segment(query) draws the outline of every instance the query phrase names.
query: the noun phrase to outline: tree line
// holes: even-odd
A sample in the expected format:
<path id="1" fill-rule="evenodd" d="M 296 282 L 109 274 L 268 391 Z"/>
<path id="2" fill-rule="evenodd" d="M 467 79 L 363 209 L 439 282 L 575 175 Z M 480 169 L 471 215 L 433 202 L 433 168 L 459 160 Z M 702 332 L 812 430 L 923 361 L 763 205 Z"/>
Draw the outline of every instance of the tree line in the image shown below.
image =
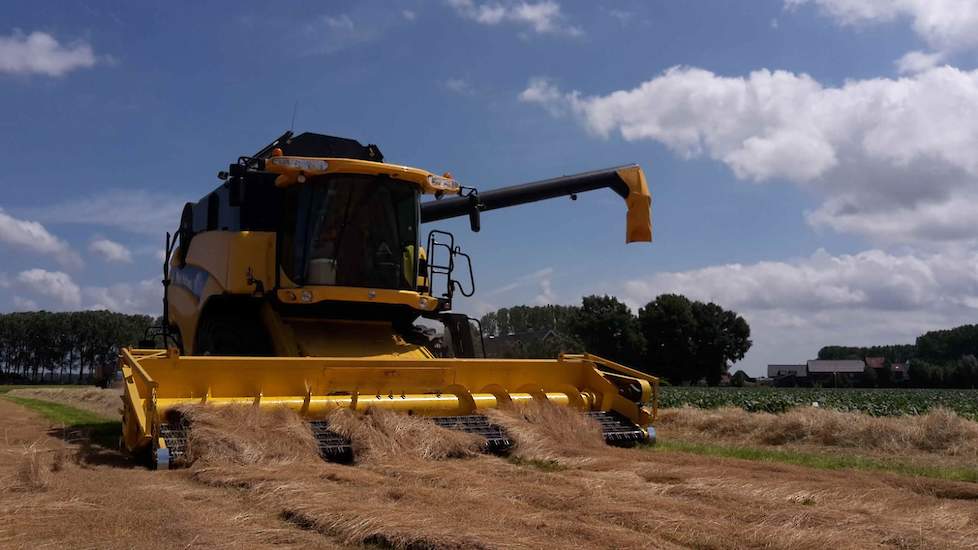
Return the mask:
<path id="1" fill-rule="evenodd" d="M 486 350 L 488 355 L 498 357 L 551 358 L 562 352 L 567 353 L 589 352 L 663 378 L 675 384 L 704 381 L 711 385 L 718 384 L 731 363 L 742 359 L 751 346 L 749 325 L 742 317 L 716 304 L 694 301 L 678 294 L 665 294 L 657 297 L 640 309 L 637 316 L 616 297 L 595 295 L 584 297 L 580 306 L 519 306 L 501 309 L 483 316 L 480 321 L 487 337 Z"/>
<path id="2" fill-rule="evenodd" d="M 892 374 L 888 371 L 893 363 L 908 363 L 908 379 L 906 384 L 912 387 L 961 388 L 978 388 L 978 325 L 961 325 L 951 329 L 929 331 L 917 337 L 914 344 L 863 347 L 853 346 L 825 346 L 819 352 L 818 359 L 858 359 L 863 360 L 867 357 L 884 357 L 885 366 L 876 376 L 875 385 L 882 386 L 890 385 Z"/>
<path id="3" fill-rule="evenodd" d="M 0 378 L 16 382 L 86 383 L 91 381 L 98 366 L 109 367 L 115 364 L 120 347 L 137 344 L 154 320 L 146 315 L 130 315 L 104 311 L 55 312 L 37 311 L 0 314 Z"/>

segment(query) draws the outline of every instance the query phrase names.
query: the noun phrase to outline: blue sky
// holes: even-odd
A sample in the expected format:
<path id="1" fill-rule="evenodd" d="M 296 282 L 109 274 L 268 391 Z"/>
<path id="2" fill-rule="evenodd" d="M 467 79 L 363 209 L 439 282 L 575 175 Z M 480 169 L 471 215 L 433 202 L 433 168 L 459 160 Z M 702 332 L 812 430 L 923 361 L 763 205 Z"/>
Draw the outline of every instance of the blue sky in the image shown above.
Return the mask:
<path id="1" fill-rule="evenodd" d="M 457 305 L 474 313 L 521 303 L 576 303 L 586 293 L 611 293 L 637 308 L 659 293 L 677 291 L 744 313 L 754 328 L 755 347 L 741 366 L 757 375 L 767 362 L 803 361 L 823 345 L 906 342 L 924 330 L 975 321 L 978 304 L 978 227 L 971 212 L 978 193 L 978 72 L 978 8 L 969 0 L 804 0 L 599 2 L 450 0 L 425 2 L 189 3 L 156 7 L 124 2 L 72 2 L 8 6 L 0 32 L 0 160 L 0 310 L 101 308 L 157 314 L 162 232 L 175 228 L 182 202 L 199 199 L 218 183 L 214 175 L 238 156 L 252 152 L 288 127 L 297 104 L 296 129 L 341 135 L 379 144 L 389 161 L 452 174 L 479 189 L 633 162 L 644 166 L 654 195 L 655 243 L 624 245 L 624 205 L 612 192 L 602 192 L 485 214 L 482 233 L 472 235 L 463 223 L 443 223 L 473 255 L 479 293 Z"/>

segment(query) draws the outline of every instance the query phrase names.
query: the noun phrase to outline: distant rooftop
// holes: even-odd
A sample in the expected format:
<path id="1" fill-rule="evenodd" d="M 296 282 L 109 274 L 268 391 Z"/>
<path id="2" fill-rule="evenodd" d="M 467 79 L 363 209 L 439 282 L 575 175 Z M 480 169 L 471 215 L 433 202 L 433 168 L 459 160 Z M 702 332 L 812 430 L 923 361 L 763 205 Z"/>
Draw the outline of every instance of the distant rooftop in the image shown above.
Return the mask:
<path id="1" fill-rule="evenodd" d="M 879 369 L 884 368 L 885 364 L 885 357 L 865 357 L 865 365 L 875 369 Z"/>
<path id="2" fill-rule="evenodd" d="M 808 373 L 860 373 L 864 371 L 865 364 L 862 360 L 809 360 L 807 363 Z"/>
<path id="3" fill-rule="evenodd" d="M 807 376 L 807 369 L 805 364 L 769 364 L 767 368 L 767 373 L 768 377 L 775 378 L 786 376 L 790 376 L 803 377 Z"/>

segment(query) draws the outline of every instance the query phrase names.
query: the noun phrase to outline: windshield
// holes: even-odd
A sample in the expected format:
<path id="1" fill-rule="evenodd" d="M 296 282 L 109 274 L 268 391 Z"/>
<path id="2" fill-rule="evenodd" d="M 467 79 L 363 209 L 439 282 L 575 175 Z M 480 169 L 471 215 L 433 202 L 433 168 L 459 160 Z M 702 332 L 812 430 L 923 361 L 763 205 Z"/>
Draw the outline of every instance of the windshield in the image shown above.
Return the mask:
<path id="1" fill-rule="evenodd" d="M 316 178 L 305 184 L 292 187 L 286 193 L 286 212 L 282 246 L 282 266 L 292 280 L 301 285 L 329 285 L 414 290 L 416 286 L 417 257 L 418 192 L 414 185 L 383 176 L 337 174 Z"/>

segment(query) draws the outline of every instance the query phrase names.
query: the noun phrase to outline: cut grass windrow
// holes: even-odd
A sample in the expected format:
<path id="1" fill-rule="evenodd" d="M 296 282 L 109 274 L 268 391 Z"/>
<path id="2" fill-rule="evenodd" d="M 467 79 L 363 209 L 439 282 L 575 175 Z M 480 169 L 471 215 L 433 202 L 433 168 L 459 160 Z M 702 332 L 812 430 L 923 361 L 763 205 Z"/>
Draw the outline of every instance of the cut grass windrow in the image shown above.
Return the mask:
<path id="1" fill-rule="evenodd" d="M 862 456 L 850 455 L 845 456 L 802 452 L 790 450 L 770 449 L 755 447 L 721 445 L 672 440 L 670 441 L 660 440 L 655 447 L 646 447 L 650 450 L 684 452 L 696 455 L 790 464 L 828 470 L 839 470 L 850 469 L 868 471 L 873 471 L 957 481 L 978 482 L 978 469 L 957 467 L 925 466 L 879 460 Z"/>
<path id="2" fill-rule="evenodd" d="M 862 456 L 811 453 L 791 450 L 769 449 L 759 447 L 726 445 L 691 442 L 678 440 L 660 440 L 655 447 L 645 447 L 649 450 L 683 452 L 697 455 L 789 464 L 828 470 L 841 470 L 848 469 L 883 472 L 956 481 L 978 482 L 978 469 L 958 467 L 927 466 L 880 460 Z M 6 399 L 36 411 L 51 421 L 72 428 L 90 429 L 93 439 L 107 441 L 119 433 L 119 422 L 91 412 L 45 400 L 5 395 Z M 534 461 L 515 458 L 511 460 L 514 464 L 530 466 L 547 471 L 553 471 L 563 469 L 550 461 Z"/>

